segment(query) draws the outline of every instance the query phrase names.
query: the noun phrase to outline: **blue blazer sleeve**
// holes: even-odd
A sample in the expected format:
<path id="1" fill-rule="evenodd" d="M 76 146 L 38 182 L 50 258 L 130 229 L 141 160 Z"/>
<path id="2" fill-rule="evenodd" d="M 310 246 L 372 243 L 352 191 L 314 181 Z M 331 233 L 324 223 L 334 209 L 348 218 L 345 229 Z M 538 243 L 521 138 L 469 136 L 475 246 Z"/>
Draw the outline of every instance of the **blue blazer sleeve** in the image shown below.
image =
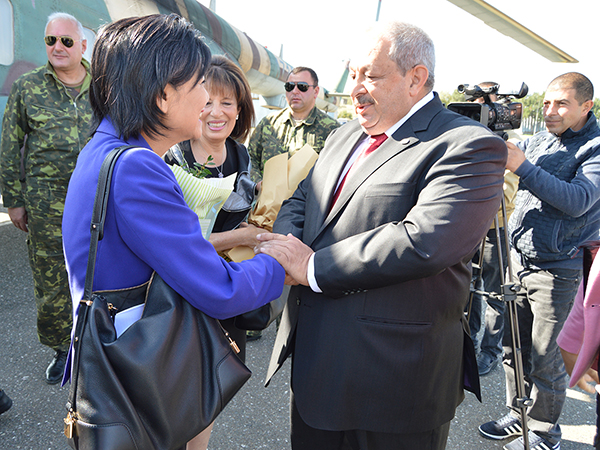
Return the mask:
<path id="1" fill-rule="evenodd" d="M 131 272 L 144 273 L 142 278 L 148 278 L 153 269 L 172 287 L 193 305 L 213 317 L 220 319 L 231 317 L 256 308 L 278 297 L 282 290 L 285 273 L 282 267 L 272 258 L 265 255 L 259 255 L 250 260 L 239 263 L 228 263 L 219 256 L 210 243 L 203 238 L 197 216 L 186 205 L 181 191 L 170 169 L 155 153 L 145 150 L 132 150 L 125 153 L 116 164 L 109 201 L 105 234 L 99 250 L 95 286 L 115 286 L 131 285 Z"/>

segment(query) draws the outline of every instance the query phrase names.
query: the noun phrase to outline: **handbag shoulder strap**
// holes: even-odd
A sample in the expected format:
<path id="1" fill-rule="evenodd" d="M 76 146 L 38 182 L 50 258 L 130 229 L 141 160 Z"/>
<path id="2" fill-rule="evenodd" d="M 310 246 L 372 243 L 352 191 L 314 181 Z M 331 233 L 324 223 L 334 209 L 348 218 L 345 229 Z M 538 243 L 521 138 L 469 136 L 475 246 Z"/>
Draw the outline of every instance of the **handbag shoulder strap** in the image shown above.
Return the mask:
<path id="1" fill-rule="evenodd" d="M 112 150 L 103 161 L 99 174 L 98 183 L 96 191 L 91 223 L 91 234 L 83 298 L 79 301 L 83 303 L 78 313 L 71 353 L 73 359 L 71 371 L 71 386 L 67 405 L 68 415 L 65 421 L 65 433 L 69 438 L 68 431 L 72 431 L 76 395 L 78 382 L 80 354 L 78 347 L 82 339 L 84 326 L 87 321 L 87 314 L 92 303 L 91 299 L 95 265 L 98 243 L 103 238 L 103 230 L 111 179 L 116 160 L 123 152 L 134 147 L 129 145 L 125 145 Z"/>
<path id="2" fill-rule="evenodd" d="M 107 155 L 100 169 L 91 223 L 91 235 L 84 289 L 83 301 L 91 300 L 95 265 L 98 243 L 103 237 L 104 225 L 112 175 L 116 161 L 123 152 L 135 146 L 125 145 L 113 150 Z"/>

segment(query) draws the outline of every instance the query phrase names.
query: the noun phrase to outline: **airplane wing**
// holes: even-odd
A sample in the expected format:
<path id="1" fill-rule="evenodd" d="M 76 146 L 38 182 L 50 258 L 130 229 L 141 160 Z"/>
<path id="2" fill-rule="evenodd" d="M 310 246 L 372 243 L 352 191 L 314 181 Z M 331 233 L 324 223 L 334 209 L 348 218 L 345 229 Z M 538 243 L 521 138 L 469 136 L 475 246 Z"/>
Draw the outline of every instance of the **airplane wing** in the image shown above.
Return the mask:
<path id="1" fill-rule="evenodd" d="M 553 62 L 578 63 L 579 61 L 508 16 L 484 1 L 482 0 L 447 0 L 481 20 L 489 26 L 519 42 L 544 57 Z"/>

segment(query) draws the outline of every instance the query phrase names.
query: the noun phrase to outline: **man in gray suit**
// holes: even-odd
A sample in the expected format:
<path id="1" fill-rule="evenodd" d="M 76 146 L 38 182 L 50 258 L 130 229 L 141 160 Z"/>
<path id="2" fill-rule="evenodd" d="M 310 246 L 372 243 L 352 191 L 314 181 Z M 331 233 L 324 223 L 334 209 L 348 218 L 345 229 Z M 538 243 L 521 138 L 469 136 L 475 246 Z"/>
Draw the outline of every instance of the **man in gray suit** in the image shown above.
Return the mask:
<path id="1" fill-rule="evenodd" d="M 463 312 L 471 278 L 470 259 L 483 238 L 500 204 L 507 149 L 503 141 L 475 122 L 445 109 L 433 90 L 434 50 L 430 38 L 420 29 L 408 24 L 391 23 L 371 31 L 364 54 L 351 62 L 352 96 L 358 118 L 331 133 L 313 170 L 283 206 L 274 227 L 275 234 L 263 234 L 258 250 L 276 257 L 285 266 L 292 287 L 275 344 L 266 382 L 292 353 L 292 446 L 293 450 L 344 449 L 445 449 L 450 422 L 464 395 L 465 380 L 478 392 L 477 367 Z"/>

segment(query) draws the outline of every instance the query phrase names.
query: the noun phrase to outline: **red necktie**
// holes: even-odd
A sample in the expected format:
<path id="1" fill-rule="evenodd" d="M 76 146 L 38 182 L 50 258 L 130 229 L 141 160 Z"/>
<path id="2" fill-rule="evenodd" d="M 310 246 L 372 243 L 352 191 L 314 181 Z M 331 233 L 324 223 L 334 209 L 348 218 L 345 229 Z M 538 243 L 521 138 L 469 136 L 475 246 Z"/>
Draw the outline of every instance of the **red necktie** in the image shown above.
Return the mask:
<path id="1" fill-rule="evenodd" d="M 375 150 L 386 140 L 388 136 L 384 133 L 382 134 L 371 136 L 369 140 L 369 144 L 359 155 L 348 170 L 341 181 L 337 189 L 334 194 L 330 209 L 332 209 L 340 194 L 344 184 L 349 175 L 353 168 L 359 166 L 362 161 L 371 153 Z"/>

